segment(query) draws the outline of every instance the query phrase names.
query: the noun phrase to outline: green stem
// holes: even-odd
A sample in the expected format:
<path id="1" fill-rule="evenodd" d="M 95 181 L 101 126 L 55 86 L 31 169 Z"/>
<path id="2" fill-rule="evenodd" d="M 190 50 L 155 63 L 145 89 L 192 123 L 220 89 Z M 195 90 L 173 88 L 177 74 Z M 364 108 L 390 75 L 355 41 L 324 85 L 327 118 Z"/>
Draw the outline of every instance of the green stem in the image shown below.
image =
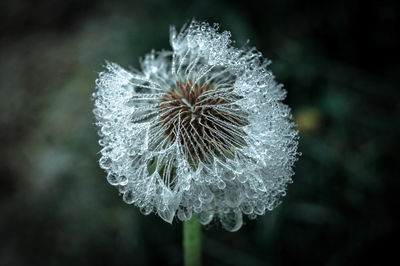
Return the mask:
<path id="1" fill-rule="evenodd" d="M 201 266 L 201 225 L 198 220 L 194 216 L 189 220 L 183 223 L 183 238 L 184 260 L 184 266 Z"/>

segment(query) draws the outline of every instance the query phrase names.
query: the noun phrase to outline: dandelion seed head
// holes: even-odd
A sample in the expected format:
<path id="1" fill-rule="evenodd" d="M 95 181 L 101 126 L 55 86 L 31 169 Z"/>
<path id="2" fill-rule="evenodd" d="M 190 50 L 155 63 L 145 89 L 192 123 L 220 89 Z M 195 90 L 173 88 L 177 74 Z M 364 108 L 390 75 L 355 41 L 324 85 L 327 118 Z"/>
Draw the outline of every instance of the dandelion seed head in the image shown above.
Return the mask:
<path id="1" fill-rule="evenodd" d="M 101 150 L 100 166 L 107 172 L 107 179 L 110 184 L 117 187 L 126 203 L 135 205 L 146 215 L 155 212 L 164 220 L 171 223 L 175 216 L 182 221 L 188 220 L 195 214 L 202 224 L 209 224 L 215 217 L 227 231 L 235 231 L 241 228 L 244 214 L 254 218 L 276 207 L 286 192 L 287 184 L 292 181 L 293 165 L 297 157 L 297 132 L 294 127 L 289 107 L 282 103 L 287 93 L 281 85 L 276 83 L 273 75 L 267 68 L 268 63 L 255 48 L 247 47 L 239 49 L 232 46 L 229 32 L 218 33 L 217 26 L 212 27 L 205 23 L 194 21 L 178 32 L 172 27 L 170 31 L 170 43 L 173 51 L 151 52 L 141 60 L 141 69 L 128 71 L 114 63 L 107 63 L 107 70 L 101 73 L 96 81 L 96 89 L 93 95 L 95 106 L 94 112 L 99 130 Z"/>

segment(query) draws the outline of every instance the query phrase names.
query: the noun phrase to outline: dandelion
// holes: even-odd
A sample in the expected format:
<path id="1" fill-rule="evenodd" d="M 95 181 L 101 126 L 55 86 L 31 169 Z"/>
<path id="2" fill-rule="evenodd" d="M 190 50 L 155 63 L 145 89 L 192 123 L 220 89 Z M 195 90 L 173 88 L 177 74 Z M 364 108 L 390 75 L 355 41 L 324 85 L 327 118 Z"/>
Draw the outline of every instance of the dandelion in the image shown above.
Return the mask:
<path id="1" fill-rule="evenodd" d="M 95 103 L 94 112 L 99 130 L 101 150 L 100 166 L 107 172 L 107 179 L 110 184 L 117 187 L 125 202 L 139 207 L 143 214 L 156 213 L 170 224 L 176 216 L 180 221 L 188 221 L 194 214 L 204 226 L 216 218 L 227 231 L 236 231 L 242 226 L 244 214 L 253 219 L 278 205 L 293 174 L 292 168 L 297 156 L 297 137 L 289 107 L 282 103 L 287 93 L 274 79 L 274 75 L 267 69 L 269 62 L 253 47 L 236 48 L 231 45 L 230 33 L 226 31 L 219 33 L 216 25 L 193 21 L 178 33 L 173 26 L 170 31 L 170 40 L 172 51 L 151 52 L 141 60 L 141 70 L 126 70 L 114 63 L 107 63 L 107 71 L 100 73 L 93 96 Z"/>

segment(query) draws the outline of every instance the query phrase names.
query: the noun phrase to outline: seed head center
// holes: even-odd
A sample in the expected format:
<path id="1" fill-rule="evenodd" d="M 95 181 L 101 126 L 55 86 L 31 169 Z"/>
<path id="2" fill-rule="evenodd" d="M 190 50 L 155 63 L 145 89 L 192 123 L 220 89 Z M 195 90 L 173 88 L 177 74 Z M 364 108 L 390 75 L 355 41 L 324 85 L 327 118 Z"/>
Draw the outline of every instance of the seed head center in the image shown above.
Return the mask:
<path id="1" fill-rule="evenodd" d="M 233 111 L 228 110 L 234 105 L 208 84 L 199 85 L 189 82 L 177 82 L 176 88 L 169 90 L 161 100 L 160 105 L 161 114 L 160 119 L 162 129 L 165 135 L 169 137 L 171 141 L 178 140 L 188 153 L 197 158 L 201 159 L 217 150 L 227 149 L 230 150 L 236 144 L 240 129 L 243 124 L 240 117 Z"/>

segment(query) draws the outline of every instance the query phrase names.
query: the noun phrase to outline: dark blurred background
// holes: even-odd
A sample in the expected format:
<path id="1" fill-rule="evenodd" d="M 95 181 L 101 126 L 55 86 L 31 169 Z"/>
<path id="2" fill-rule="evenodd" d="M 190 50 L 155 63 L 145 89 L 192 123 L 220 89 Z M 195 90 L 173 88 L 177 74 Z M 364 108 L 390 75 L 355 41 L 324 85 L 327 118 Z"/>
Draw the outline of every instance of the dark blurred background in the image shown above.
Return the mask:
<path id="1" fill-rule="evenodd" d="M 174 221 L 172 227 L 154 215 L 144 216 L 135 207 L 124 204 L 116 189 L 107 183 L 104 172 L 98 167 L 99 149 L 90 98 L 98 72 L 102 71 L 105 59 L 116 62 L 125 67 L 139 67 L 138 58 L 153 49 L 169 49 L 168 37 L 169 25 L 180 27 L 192 18 L 220 24 L 221 30 L 230 30 L 239 47 L 248 40 L 272 61 L 271 69 L 289 92 L 285 102 L 291 106 L 300 131 L 300 150 L 303 154 L 296 165 L 294 181 L 282 203 L 277 209 L 256 220 L 247 220 L 240 232 L 228 233 L 215 222 L 204 229 L 204 265 L 385 265 L 392 259 L 398 260 L 399 231 L 395 217 L 399 207 L 399 87 L 399 10 L 389 1 L 235 1 L 80 1 L 37 1 L 15 0 L 0 3 L 0 265 L 182 265 L 181 238 L 181 223 Z"/>

